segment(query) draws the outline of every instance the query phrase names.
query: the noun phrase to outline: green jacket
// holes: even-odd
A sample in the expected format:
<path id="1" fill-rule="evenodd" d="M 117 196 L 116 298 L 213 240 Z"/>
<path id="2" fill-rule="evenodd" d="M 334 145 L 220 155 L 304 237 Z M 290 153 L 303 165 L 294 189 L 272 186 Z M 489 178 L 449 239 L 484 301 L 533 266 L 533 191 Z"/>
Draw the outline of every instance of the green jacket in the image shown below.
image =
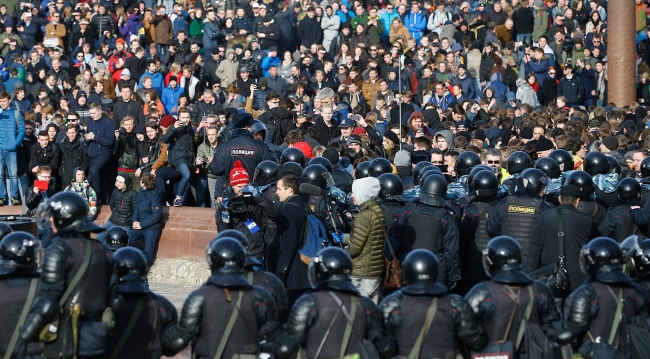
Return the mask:
<path id="1" fill-rule="evenodd" d="M 376 277 L 382 277 L 384 273 L 384 258 L 383 254 L 384 244 L 384 234 L 387 229 L 386 221 L 382 211 L 375 198 L 362 203 L 359 207 L 360 211 L 354 222 L 354 227 L 349 236 L 347 252 L 352 257 L 353 265 L 352 275 L 356 276 L 369 278 Z"/>
<path id="2" fill-rule="evenodd" d="M 208 143 L 204 142 L 199 145 L 197 151 L 197 155 L 195 160 L 200 157 L 204 157 L 208 158 L 210 157 L 214 157 L 214 154 L 216 147 L 211 147 Z M 207 177 L 215 179 L 218 177 L 214 175 L 208 170 L 209 164 L 207 161 L 197 167 L 201 173 L 207 174 Z"/>
<path id="3" fill-rule="evenodd" d="M 13 39 L 16 41 L 18 49 L 23 47 L 23 42 L 20 38 L 18 34 L 12 32 L 11 35 L 5 32 L 1 34 L 0 35 L 0 52 L 2 55 L 6 55 L 9 51 L 10 50 L 10 46 L 3 41 L 8 38 Z"/>
<path id="4" fill-rule="evenodd" d="M 356 34 L 356 24 L 361 24 L 365 27 L 365 31 L 373 40 L 374 44 L 381 44 L 380 36 L 384 34 L 384 26 L 382 20 L 376 15 L 377 26 L 368 26 L 369 16 L 366 14 L 359 16 L 355 16 L 351 21 L 352 31 Z M 371 44 L 366 44 L 367 50 Z"/>
<path id="5" fill-rule="evenodd" d="M 532 42 L 538 42 L 541 35 L 545 35 L 548 30 L 549 24 L 549 15 L 548 10 L 545 6 L 535 11 L 534 24 L 532 36 Z M 553 41 L 550 38 L 549 41 Z"/>

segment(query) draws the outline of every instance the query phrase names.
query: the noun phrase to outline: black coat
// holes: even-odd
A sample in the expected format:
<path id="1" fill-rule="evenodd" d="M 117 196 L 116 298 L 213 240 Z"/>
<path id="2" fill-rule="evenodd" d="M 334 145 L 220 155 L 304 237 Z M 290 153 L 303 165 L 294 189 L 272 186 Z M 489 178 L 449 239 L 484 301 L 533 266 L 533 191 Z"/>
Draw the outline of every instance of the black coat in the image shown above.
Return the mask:
<path id="1" fill-rule="evenodd" d="M 556 208 L 544 212 L 538 215 L 530 236 L 530 246 L 527 260 L 528 272 L 558 262 L 559 253 L 558 224 L 558 210 L 562 211 L 564 237 L 565 261 L 567 267 L 570 289 L 572 291 L 579 287 L 585 281 L 585 276 L 581 271 L 579 265 L 580 250 L 589 240 L 600 236 L 591 216 L 579 211 L 569 204 L 562 204 Z"/>
<path id="2" fill-rule="evenodd" d="M 306 289 L 310 288 L 308 276 L 308 267 L 305 263 L 301 261 L 298 251 L 301 242 L 305 235 L 307 215 L 307 206 L 297 195 L 288 199 L 281 208 L 279 215 L 278 232 L 280 239 L 280 253 L 275 273 L 284 283 L 287 290 Z"/>
<path id="3" fill-rule="evenodd" d="M 137 193 L 131 186 L 131 181 L 127 178 L 126 184 L 126 188 L 122 191 L 116 188 L 114 189 L 109 202 L 109 205 L 111 209 L 111 216 L 109 217 L 109 221 L 118 226 L 126 226 L 130 227 L 132 224 L 132 216 L 136 202 L 137 197 Z"/>
<path id="4" fill-rule="evenodd" d="M 135 131 L 140 133 L 144 133 L 145 125 L 146 125 L 144 116 L 143 107 L 141 103 L 132 99 L 128 103 L 123 101 L 121 97 L 116 100 L 116 102 L 113 111 L 113 117 L 116 129 L 120 128 L 120 121 L 125 117 L 129 116 L 134 118 L 135 124 Z"/>
<path id="5" fill-rule="evenodd" d="M 74 168 L 81 167 L 87 174 L 89 170 L 89 158 L 87 154 L 87 146 L 83 140 L 80 140 L 81 135 L 78 135 L 77 140 L 71 143 L 68 137 L 66 136 L 59 146 L 61 162 L 58 173 L 62 181 L 62 187 L 68 186 L 75 177 Z"/>
<path id="6" fill-rule="evenodd" d="M 274 22 L 264 28 L 262 32 L 266 35 L 261 39 L 261 43 L 260 45 L 262 49 L 267 50 L 272 46 L 277 46 L 280 39 L 280 33 L 281 31 L 278 25 Z"/>
<path id="7" fill-rule="evenodd" d="M 321 28 L 320 22 L 315 18 L 317 17 L 311 18 L 307 16 L 299 22 L 297 34 L 297 38 L 302 42 L 307 41 L 310 45 L 315 43 L 320 44 L 323 39 L 323 32 Z"/>
<path id="8" fill-rule="evenodd" d="M 48 147 L 47 145 L 46 148 L 42 148 L 40 144 L 36 143 L 31 147 L 30 152 L 30 161 L 29 168 L 30 170 L 37 166 L 39 167 L 46 166 L 50 167 L 53 171 L 58 168 L 59 160 L 59 150 L 57 145 L 53 143 L 48 143 Z"/>

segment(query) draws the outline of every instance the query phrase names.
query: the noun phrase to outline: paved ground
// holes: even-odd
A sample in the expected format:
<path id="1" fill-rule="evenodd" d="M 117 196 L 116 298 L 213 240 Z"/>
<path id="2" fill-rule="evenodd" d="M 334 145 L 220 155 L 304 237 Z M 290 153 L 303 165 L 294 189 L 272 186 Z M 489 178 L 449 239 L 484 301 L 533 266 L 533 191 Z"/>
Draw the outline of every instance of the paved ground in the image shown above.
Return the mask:
<path id="1" fill-rule="evenodd" d="M 173 285 L 150 283 L 150 287 L 152 291 L 158 294 L 165 296 L 177 309 L 180 317 L 180 312 L 185 299 L 191 292 L 198 287 Z M 183 351 L 174 357 L 172 358 L 179 359 L 187 359 L 191 358 L 191 351 L 188 347 L 187 349 Z"/>

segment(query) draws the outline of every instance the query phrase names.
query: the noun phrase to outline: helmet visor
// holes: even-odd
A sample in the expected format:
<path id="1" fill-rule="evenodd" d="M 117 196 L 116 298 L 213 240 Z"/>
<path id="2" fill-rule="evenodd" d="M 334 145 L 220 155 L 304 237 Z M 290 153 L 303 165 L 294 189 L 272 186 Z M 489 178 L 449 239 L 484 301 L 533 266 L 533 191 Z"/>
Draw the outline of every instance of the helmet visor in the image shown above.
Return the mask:
<path id="1" fill-rule="evenodd" d="M 40 203 L 36 211 L 35 217 L 39 230 L 43 230 L 51 228 L 51 224 L 50 224 L 49 220 L 51 213 L 50 199 L 46 199 Z"/>
<path id="2" fill-rule="evenodd" d="M 489 257 L 489 252 L 487 248 L 485 249 L 483 249 L 482 264 L 485 272 L 489 277 L 493 277 L 491 275 L 490 268 L 493 263 Z"/>
<path id="3" fill-rule="evenodd" d="M 317 288 L 318 284 L 318 282 L 316 276 L 316 262 L 318 261 L 318 257 L 315 257 L 310 263 L 308 269 L 308 277 L 309 283 L 312 289 L 313 289 Z"/>
<path id="4" fill-rule="evenodd" d="M 580 250 L 579 264 L 581 271 L 584 274 L 588 274 L 589 263 L 588 262 L 590 261 L 589 254 L 589 250 L 587 246 L 586 245 Z"/>

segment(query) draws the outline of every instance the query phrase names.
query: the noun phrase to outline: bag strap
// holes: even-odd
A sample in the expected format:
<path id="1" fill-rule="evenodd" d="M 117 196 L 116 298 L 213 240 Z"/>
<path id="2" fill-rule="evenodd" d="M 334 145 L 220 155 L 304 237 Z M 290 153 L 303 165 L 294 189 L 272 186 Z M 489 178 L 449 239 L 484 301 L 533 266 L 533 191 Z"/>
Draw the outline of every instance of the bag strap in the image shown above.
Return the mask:
<path id="1" fill-rule="evenodd" d="M 92 244 L 92 240 L 88 239 L 85 246 L 85 254 L 84 259 L 80 268 L 75 275 L 72 280 L 70 284 L 59 301 L 59 305 L 60 309 L 63 306 L 77 286 L 86 272 L 88 268 L 91 256 Z"/>
<path id="2" fill-rule="evenodd" d="M 437 311 L 437 297 L 434 297 L 428 310 L 424 323 L 419 336 L 417 340 L 408 357 L 410 359 L 418 359 L 419 355 L 424 338 L 428 332 L 435 316 Z"/>
<path id="3" fill-rule="evenodd" d="M 517 336 L 517 339 L 515 348 L 518 349 L 524 336 L 526 324 L 529 320 L 532 312 L 533 306 L 535 299 L 535 292 L 533 286 L 535 285 L 533 281 L 528 287 L 529 299 L 526 309 L 524 317 L 521 322 Z"/>
<path id="4" fill-rule="evenodd" d="M 244 294 L 244 292 L 240 290 L 238 293 L 238 299 L 235 308 L 232 313 L 229 320 L 225 330 L 224 334 L 221 339 L 219 346 L 215 354 L 214 359 L 220 359 L 222 356 L 225 349 L 227 343 L 232 332 L 240 309 Z"/>
<path id="5" fill-rule="evenodd" d="M 3 359 L 9 359 L 11 356 L 14 348 L 18 339 L 20 329 L 23 325 L 26 319 L 34 299 L 37 285 L 38 281 L 37 277 L 31 279 L 27 298 L 13 333 L 6 352 Z"/>
<path id="6" fill-rule="evenodd" d="M 561 211 L 559 208 L 557 212 L 558 222 L 558 230 L 559 250 L 559 257 L 561 262 L 563 262 L 565 258 L 564 237 L 565 235 L 563 231 L 563 222 L 562 218 Z"/>
<path id="7" fill-rule="evenodd" d="M 330 323 L 327 330 L 320 343 L 317 351 L 314 357 L 315 359 L 319 359 L 318 358 L 326 341 L 329 336 L 332 327 L 341 311 L 340 308 L 339 309 L 334 317 Z"/>
<path id="8" fill-rule="evenodd" d="M 622 297 L 623 299 L 623 288 L 620 288 L 619 290 L 617 307 L 616 310 L 614 319 L 613 324 L 611 328 L 609 337 L 608 342 L 609 345 L 612 345 L 621 322 L 621 316 L 623 304 Z"/>
<path id="9" fill-rule="evenodd" d="M 356 314 L 357 306 L 356 304 L 357 300 L 356 296 L 352 295 L 351 298 L 351 309 L 349 317 L 346 310 L 344 306 L 342 307 L 342 311 L 347 320 L 346 328 L 344 333 L 342 345 L 340 351 L 340 358 L 343 358 L 348 345 L 351 338 L 353 327 L 354 319 Z"/>
<path id="10" fill-rule="evenodd" d="M 125 330 L 122 334 L 109 359 L 116 359 L 121 351 L 122 348 L 126 342 L 129 337 L 142 310 L 143 309 L 146 296 L 142 296 L 138 301 L 134 312 L 131 317 Z M 155 316 L 157 317 L 158 312 Z"/>

